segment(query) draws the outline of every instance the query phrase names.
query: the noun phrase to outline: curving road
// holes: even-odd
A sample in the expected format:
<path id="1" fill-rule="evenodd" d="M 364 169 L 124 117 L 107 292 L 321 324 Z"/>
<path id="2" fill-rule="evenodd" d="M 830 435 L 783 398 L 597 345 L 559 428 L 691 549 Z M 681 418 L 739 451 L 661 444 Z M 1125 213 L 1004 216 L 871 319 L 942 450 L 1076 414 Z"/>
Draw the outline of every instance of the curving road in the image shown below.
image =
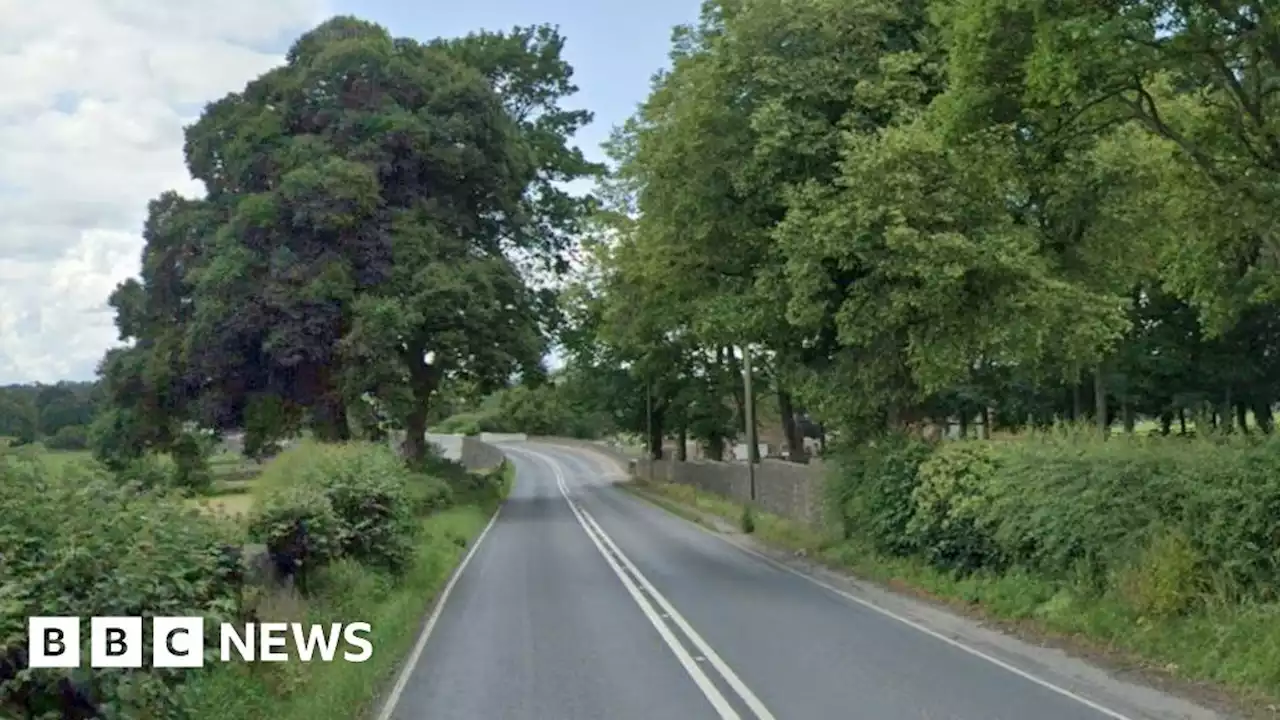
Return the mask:
<path id="1" fill-rule="evenodd" d="M 1212 713 L 1159 693 L 1122 682 L 1075 661 L 992 634 L 940 613 L 913 615 L 890 596 L 873 597 L 828 585 L 744 549 L 612 486 L 622 475 L 608 458 L 588 451 L 546 444 L 516 443 L 501 446 L 517 467 L 517 480 L 508 500 L 464 564 L 431 620 L 383 709 L 381 720 L 697 720 L 701 719 L 788 720 L 1137 720 L 1145 718 L 1215 718 Z"/>

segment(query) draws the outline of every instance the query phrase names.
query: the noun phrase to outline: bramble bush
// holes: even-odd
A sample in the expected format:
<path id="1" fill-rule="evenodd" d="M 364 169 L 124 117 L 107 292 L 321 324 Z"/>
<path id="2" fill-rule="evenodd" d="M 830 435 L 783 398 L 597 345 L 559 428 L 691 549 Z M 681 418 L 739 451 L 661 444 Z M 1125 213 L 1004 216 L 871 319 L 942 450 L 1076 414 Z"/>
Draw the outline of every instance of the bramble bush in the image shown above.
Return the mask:
<path id="1" fill-rule="evenodd" d="M 186 506 L 180 499 L 122 485 L 105 470 L 84 463 L 53 467 L 36 459 L 3 455 L 0 464 L 0 656 L 26 647 L 25 618 L 31 615 L 197 615 L 229 619 L 236 610 L 237 582 L 221 558 L 222 544 L 236 541 L 234 528 Z M 17 702 L 26 702 L 37 717 L 59 713 L 60 684 L 70 679 L 105 718 L 171 716 L 169 685 L 178 681 L 182 672 L 146 668 L 109 673 L 22 669 L 13 677 L 0 676 L 0 714 L 26 712 Z"/>

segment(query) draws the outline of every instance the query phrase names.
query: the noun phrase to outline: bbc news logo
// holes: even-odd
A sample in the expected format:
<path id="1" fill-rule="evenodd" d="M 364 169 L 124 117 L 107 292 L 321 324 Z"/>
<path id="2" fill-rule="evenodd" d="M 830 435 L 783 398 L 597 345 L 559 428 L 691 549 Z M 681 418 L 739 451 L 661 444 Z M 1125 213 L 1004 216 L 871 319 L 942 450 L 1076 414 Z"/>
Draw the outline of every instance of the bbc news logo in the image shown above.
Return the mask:
<path id="1" fill-rule="evenodd" d="M 313 661 L 316 657 L 325 662 L 333 662 L 343 644 L 348 646 L 340 655 L 345 662 L 362 663 L 372 656 L 373 646 L 365 636 L 371 632 L 371 625 L 361 622 L 305 626 L 300 623 L 267 622 L 246 624 L 242 630 L 232 623 L 221 623 L 219 631 L 219 660 L 232 663 L 238 655 L 241 661 L 262 662 Z M 143 617 L 91 617 L 90 622 L 90 668 L 142 668 L 145 641 Z M 28 619 L 29 668 L 75 668 L 81 666 L 81 618 L 72 616 L 35 616 Z M 159 668 L 201 668 L 205 661 L 205 620 L 200 617 L 153 617 L 152 621 L 151 666 Z M 291 638 L 296 653 L 292 657 L 287 649 Z"/>

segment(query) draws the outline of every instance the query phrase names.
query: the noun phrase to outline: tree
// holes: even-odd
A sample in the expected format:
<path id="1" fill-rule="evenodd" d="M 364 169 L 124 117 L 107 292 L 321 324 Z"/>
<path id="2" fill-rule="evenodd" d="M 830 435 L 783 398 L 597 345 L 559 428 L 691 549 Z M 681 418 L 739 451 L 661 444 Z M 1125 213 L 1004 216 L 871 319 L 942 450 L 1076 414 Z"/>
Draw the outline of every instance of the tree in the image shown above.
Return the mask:
<path id="1" fill-rule="evenodd" d="M 349 17 L 337 17 L 297 39 L 284 64 L 211 105 L 187 133 L 186 164 L 207 189 L 207 197 L 192 201 L 168 192 L 150 205 L 142 278 L 123 283 L 112 298 L 122 338 L 135 344 L 108 357 L 103 368 L 114 410 L 108 424 L 140 447 L 164 447 L 176 443 L 175 422 L 190 418 L 215 429 L 251 425 L 256 446 L 295 431 L 300 417 L 321 440 L 350 437 L 349 408 L 371 396 L 408 431 L 407 454 L 421 460 L 430 400 L 445 379 L 500 384 L 516 371 L 536 372 L 543 349 L 549 297 L 531 288 L 516 258 L 522 254 L 556 270 L 579 214 L 591 201 L 567 196 L 556 184 L 595 170 L 567 140 L 591 116 L 559 108 L 561 98 L 573 92 L 570 67 L 559 58 L 564 40 L 550 27 L 427 43 L 391 38 L 383 28 Z"/>

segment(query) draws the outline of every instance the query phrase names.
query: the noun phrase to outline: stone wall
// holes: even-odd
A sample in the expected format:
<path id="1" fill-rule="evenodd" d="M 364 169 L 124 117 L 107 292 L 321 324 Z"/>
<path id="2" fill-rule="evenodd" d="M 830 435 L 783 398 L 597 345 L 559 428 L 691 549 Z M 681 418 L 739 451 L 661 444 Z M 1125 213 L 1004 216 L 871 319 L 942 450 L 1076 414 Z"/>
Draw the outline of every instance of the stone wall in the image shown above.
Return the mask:
<path id="1" fill-rule="evenodd" d="M 824 517 L 822 485 L 825 474 L 822 463 L 816 460 L 803 464 L 766 459 L 755 466 L 756 505 L 770 513 L 806 524 L 814 528 L 822 526 Z M 750 478 L 748 466 L 744 463 L 726 463 L 710 461 L 680 462 L 668 459 L 653 462 L 652 480 L 687 485 L 742 503 L 750 500 Z M 643 480 L 649 479 L 649 460 L 639 459 L 632 467 L 633 476 Z"/>
<path id="2" fill-rule="evenodd" d="M 503 462 L 505 456 L 496 446 L 472 437 L 462 437 L 462 449 L 460 462 L 469 470 L 488 470 L 496 467 Z"/>

